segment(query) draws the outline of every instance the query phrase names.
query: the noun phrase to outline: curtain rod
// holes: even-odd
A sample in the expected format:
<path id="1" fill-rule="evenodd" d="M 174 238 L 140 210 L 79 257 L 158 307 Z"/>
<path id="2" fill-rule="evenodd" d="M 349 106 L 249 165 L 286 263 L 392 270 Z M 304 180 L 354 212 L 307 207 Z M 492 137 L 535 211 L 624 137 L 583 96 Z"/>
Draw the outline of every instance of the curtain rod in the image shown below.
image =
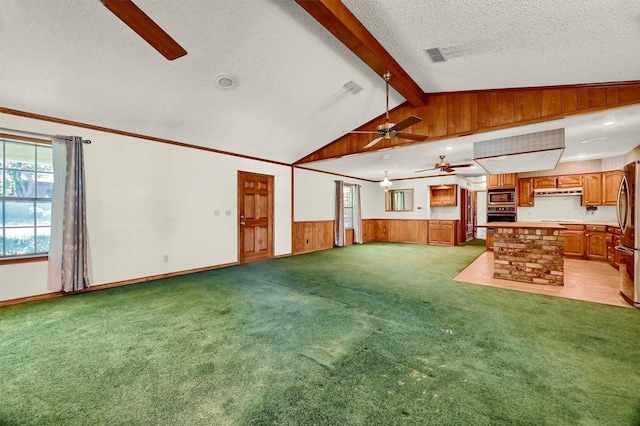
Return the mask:
<path id="1" fill-rule="evenodd" d="M 29 136 L 43 137 L 49 139 L 51 139 L 55 137 L 60 138 L 67 140 L 72 140 L 72 137 L 66 136 L 53 135 L 35 132 L 26 131 L 14 129 L 4 128 L 0 127 L 0 131 L 3 131 L 12 133 L 16 133 Z M 86 139 L 82 141 L 86 144 L 91 144 L 93 141 Z"/>

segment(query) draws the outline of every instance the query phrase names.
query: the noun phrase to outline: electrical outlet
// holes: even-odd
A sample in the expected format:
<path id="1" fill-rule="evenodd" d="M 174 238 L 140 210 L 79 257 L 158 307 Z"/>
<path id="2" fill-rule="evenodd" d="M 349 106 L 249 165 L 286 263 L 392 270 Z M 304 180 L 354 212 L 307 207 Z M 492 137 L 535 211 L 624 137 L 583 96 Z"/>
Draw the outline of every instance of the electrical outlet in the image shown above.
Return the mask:
<path id="1" fill-rule="evenodd" d="M 231 216 L 231 210 L 226 210 L 226 216 Z"/>
<path id="2" fill-rule="evenodd" d="M 214 210 L 214 216 L 220 216 L 220 211 L 218 210 Z"/>
<path id="3" fill-rule="evenodd" d="M 168 255 L 164 255 L 163 261 L 165 262 L 169 262 L 169 257 Z"/>

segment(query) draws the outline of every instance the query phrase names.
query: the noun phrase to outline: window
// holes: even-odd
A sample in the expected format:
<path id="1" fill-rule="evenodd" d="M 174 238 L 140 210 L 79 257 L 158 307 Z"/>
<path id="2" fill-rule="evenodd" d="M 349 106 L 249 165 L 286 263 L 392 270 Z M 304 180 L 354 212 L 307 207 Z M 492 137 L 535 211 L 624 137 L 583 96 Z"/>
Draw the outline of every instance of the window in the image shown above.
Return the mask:
<path id="1" fill-rule="evenodd" d="M 51 202 L 54 182 L 52 155 L 52 146 L 32 143 L 19 140 L 0 138 L 0 258 L 46 254 L 49 249 L 51 222 Z"/>
<path id="2" fill-rule="evenodd" d="M 344 225 L 345 229 L 352 228 L 354 223 L 353 214 L 354 209 L 353 202 L 353 186 L 351 185 L 345 184 L 343 188 L 344 212 Z"/>

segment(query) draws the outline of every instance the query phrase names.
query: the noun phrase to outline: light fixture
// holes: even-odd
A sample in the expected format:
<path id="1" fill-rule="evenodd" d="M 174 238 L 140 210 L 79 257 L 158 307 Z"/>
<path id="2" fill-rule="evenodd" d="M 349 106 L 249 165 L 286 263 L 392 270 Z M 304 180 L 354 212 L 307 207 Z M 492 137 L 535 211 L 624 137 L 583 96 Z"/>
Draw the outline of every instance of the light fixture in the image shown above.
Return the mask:
<path id="1" fill-rule="evenodd" d="M 388 171 L 384 171 L 385 176 L 384 179 L 380 184 L 384 189 L 386 192 L 392 184 L 392 183 L 388 178 L 387 173 L 388 175 Z"/>
<path id="2" fill-rule="evenodd" d="M 491 174 L 516 173 L 531 171 L 550 170 L 556 167 L 565 148 L 565 128 L 552 130 L 497 139 L 478 142 L 474 142 L 474 161 Z"/>

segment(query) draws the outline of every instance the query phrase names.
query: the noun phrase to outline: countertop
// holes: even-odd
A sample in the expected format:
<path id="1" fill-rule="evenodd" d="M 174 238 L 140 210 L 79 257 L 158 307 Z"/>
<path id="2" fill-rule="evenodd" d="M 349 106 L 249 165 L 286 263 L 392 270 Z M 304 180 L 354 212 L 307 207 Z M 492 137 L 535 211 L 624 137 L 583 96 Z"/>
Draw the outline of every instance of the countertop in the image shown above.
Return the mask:
<path id="1" fill-rule="evenodd" d="M 541 221 L 529 221 L 507 222 L 492 222 L 482 225 L 476 225 L 476 227 L 482 228 L 505 227 L 528 227 L 549 228 L 544 225 L 584 225 L 607 226 L 612 226 L 618 228 L 619 224 L 616 222 L 585 221 L 573 221 L 569 220 L 565 221 L 559 220 L 557 221 L 547 220 Z"/>
<path id="2" fill-rule="evenodd" d="M 527 222 L 521 221 L 517 222 L 492 222 L 485 225 L 477 225 L 477 227 L 494 228 L 523 228 L 546 229 L 566 229 L 566 227 L 558 223 L 554 222 L 537 222 L 529 221 Z"/>

